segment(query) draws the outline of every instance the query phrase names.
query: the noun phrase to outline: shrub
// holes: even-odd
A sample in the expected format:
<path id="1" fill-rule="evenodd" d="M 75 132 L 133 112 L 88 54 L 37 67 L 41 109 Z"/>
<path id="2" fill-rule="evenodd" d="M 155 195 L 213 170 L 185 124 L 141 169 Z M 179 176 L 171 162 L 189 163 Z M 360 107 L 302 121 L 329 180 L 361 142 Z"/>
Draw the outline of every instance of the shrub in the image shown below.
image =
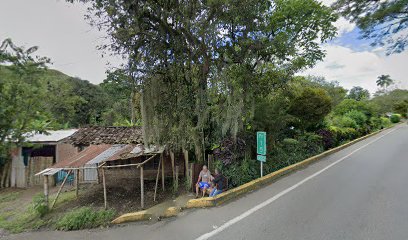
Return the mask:
<path id="1" fill-rule="evenodd" d="M 321 129 L 316 132 L 320 137 L 321 137 L 323 146 L 324 146 L 324 149 L 328 149 L 332 148 L 336 146 L 336 138 L 335 134 L 331 131 L 327 129 Z"/>
<path id="2" fill-rule="evenodd" d="M 347 116 L 337 116 L 333 121 L 336 126 L 343 128 L 354 128 L 354 130 L 358 126 L 355 120 Z"/>
<path id="3" fill-rule="evenodd" d="M 381 118 L 376 117 L 372 117 L 370 120 L 370 127 L 371 125 L 374 130 L 381 129 L 382 127 L 382 122 Z"/>
<path id="4" fill-rule="evenodd" d="M 391 121 L 390 119 L 385 117 L 381 117 L 380 120 L 381 118 L 381 126 L 382 128 L 387 127 L 391 125 Z"/>
<path id="5" fill-rule="evenodd" d="M 229 186 L 231 187 L 235 187 L 241 185 L 250 181 L 258 177 L 259 177 L 259 163 L 257 160 L 249 159 L 245 159 L 240 162 L 235 162 L 231 164 L 230 164 L 226 167 L 219 163 L 216 164 L 216 166 L 222 166 L 220 167 L 222 174 L 228 178 Z"/>
<path id="6" fill-rule="evenodd" d="M 89 207 L 82 207 L 73 210 L 64 215 L 62 218 L 60 218 L 56 224 L 56 228 L 59 230 L 63 230 L 67 231 L 72 230 L 77 230 L 81 229 L 92 228 L 100 226 L 107 226 L 115 215 L 115 210 L 95 210 Z"/>
<path id="7" fill-rule="evenodd" d="M 350 118 L 353 119 L 358 126 L 356 127 L 362 127 L 366 124 L 367 120 L 367 116 L 364 113 L 357 110 L 352 110 L 345 114 L 345 116 Z"/>
<path id="8" fill-rule="evenodd" d="M 45 216 L 48 213 L 49 209 L 45 201 L 45 196 L 42 194 L 38 194 L 34 196 L 32 202 L 32 207 L 35 212 L 36 213 L 41 217 Z"/>
<path id="9" fill-rule="evenodd" d="M 238 138 L 235 140 L 231 138 L 224 138 L 226 139 L 222 140 L 221 144 L 215 148 L 214 147 L 213 153 L 216 159 L 221 160 L 224 165 L 228 165 L 240 160 L 244 158 L 246 144 L 244 140 L 240 138 Z"/>
<path id="10" fill-rule="evenodd" d="M 392 114 L 390 117 L 390 121 L 393 123 L 397 123 L 400 122 L 401 116 L 400 114 Z"/>

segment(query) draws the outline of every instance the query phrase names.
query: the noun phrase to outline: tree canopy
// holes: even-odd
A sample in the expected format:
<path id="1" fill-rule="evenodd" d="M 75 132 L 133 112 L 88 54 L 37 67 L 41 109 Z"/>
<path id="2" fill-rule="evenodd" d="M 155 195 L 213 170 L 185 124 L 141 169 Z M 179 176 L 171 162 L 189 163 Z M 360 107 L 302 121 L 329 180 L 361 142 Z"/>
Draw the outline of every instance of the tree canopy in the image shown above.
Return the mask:
<path id="1" fill-rule="evenodd" d="M 362 37 L 368 39 L 372 39 L 373 41 L 372 45 L 387 46 L 389 54 L 394 53 L 399 53 L 405 50 L 405 48 L 408 43 L 408 1 L 404 0 L 388 0 L 384 1 L 372 0 L 338 0 L 333 6 L 339 13 L 356 24 L 362 31 Z"/>
<path id="2" fill-rule="evenodd" d="M 228 134 L 234 136 L 247 125 L 253 117 L 254 100 L 291 78 L 293 74 L 323 59 L 324 53 L 319 44 L 332 38 L 337 31 L 332 24 L 337 18 L 331 9 L 314 0 L 264 0 L 260 1 L 248 0 L 244 1 L 230 0 L 204 1 L 154 1 L 150 0 L 138 1 L 82 0 L 91 4 L 90 15 L 94 24 L 108 31 L 112 44 L 104 46 L 120 54 L 126 54 L 129 61 L 127 68 L 140 86 L 143 123 L 146 141 L 163 143 L 177 148 L 194 146 L 197 158 L 202 159 L 202 153 L 211 138 Z M 213 131 L 220 128 L 219 134 Z"/>
<path id="3" fill-rule="evenodd" d="M 370 94 L 368 90 L 358 86 L 356 86 L 351 89 L 350 90 L 347 96 L 348 98 L 353 99 L 358 101 L 365 100 L 370 98 Z"/>

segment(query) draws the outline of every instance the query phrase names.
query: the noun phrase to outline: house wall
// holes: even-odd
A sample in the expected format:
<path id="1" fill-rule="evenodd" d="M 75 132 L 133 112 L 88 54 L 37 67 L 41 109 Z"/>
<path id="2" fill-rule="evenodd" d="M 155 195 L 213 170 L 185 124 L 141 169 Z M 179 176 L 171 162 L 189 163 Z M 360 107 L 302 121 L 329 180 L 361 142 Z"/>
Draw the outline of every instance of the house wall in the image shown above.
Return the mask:
<path id="1" fill-rule="evenodd" d="M 22 149 L 23 148 L 20 147 L 13 149 L 11 153 L 12 159 L 11 181 L 11 187 L 15 187 L 22 188 L 26 187 L 26 174 L 25 170 L 26 168 L 24 165 L 22 155 Z"/>
<path id="2" fill-rule="evenodd" d="M 58 143 L 56 146 L 56 162 L 58 162 L 73 156 L 79 153 L 78 148 L 70 144 L 62 143 Z"/>

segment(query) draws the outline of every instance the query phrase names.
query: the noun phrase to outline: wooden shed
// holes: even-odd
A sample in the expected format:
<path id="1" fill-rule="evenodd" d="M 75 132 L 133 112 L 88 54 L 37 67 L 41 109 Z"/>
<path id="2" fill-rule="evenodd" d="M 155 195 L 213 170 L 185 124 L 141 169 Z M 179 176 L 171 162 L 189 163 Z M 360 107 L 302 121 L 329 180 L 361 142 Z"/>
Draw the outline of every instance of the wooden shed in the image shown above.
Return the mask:
<path id="1" fill-rule="evenodd" d="M 35 176 L 36 173 L 41 171 L 70 156 L 78 153 L 79 149 L 72 145 L 64 142 L 63 140 L 76 132 L 76 129 L 67 130 L 49 131 L 47 133 L 37 134 L 32 134 L 28 135 L 24 144 L 12 150 L 11 154 L 12 158 L 11 179 L 11 187 L 23 188 L 38 185 L 42 185 L 42 180 L 39 176 Z M 51 184 L 55 184 L 55 179 L 51 179 Z"/>
<path id="2" fill-rule="evenodd" d="M 144 182 L 147 180 L 156 180 L 154 199 L 155 201 L 159 178 L 161 178 L 162 189 L 164 190 L 164 178 L 171 178 L 178 183 L 178 177 L 184 175 L 187 163 L 183 154 L 176 155 L 171 152 L 166 150 L 165 146 L 143 146 L 142 128 L 138 127 L 102 127 L 98 126 L 82 128 L 64 140 L 65 143 L 75 146 L 83 150 L 79 154 L 67 158 L 45 170 L 38 173 L 37 176 L 44 175 L 44 187 L 47 191 L 49 183 L 49 177 L 61 171 L 67 173 L 66 177 L 63 181 L 64 184 L 69 175 L 73 175 L 78 189 L 78 183 L 92 182 L 103 183 L 105 206 L 107 205 L 107 201 L 106 182 L 108 181 L 112 184 L 121 184 L 129 176 L 136 176 L 140 179 L 139 183 L 126 181 L 129 184 L 140 184 L 141 192 L 141 206 L 144 207 Z"/>

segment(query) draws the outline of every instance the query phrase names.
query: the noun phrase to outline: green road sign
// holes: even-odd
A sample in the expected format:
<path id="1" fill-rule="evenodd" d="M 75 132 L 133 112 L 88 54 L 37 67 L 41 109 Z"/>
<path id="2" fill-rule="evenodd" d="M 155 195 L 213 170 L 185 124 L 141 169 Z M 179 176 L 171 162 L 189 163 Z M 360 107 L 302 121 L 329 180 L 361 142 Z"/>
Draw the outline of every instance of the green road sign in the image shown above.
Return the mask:
<path id="1" fill-rule="evenodd" d="M 266 155 L 266 132 L 257 132 L 257 154 L 262 155 Z"/>
<path id="2" fill-rule="evenodd" d="M 266 156 L 261 155 L 257 155 L 257 160 L 262 162 L 266 162 Z"/>

